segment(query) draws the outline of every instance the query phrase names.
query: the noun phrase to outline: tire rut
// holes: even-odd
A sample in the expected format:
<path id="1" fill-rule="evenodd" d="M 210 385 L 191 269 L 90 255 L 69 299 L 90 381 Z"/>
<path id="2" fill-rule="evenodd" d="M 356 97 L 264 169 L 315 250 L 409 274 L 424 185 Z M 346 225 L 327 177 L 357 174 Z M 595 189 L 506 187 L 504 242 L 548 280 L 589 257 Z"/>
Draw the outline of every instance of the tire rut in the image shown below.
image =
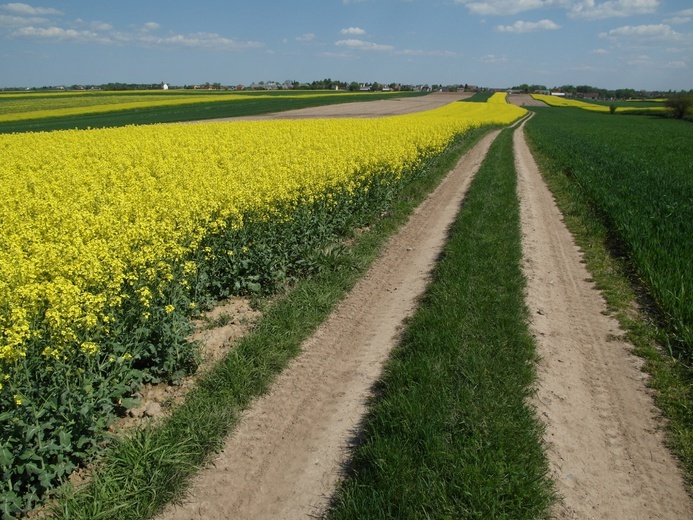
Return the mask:
<path id="1" fill-rule="evenodd" d="M 186 501 L 165 511 L 160 520 L 189 519 L 265 518 L 302 519 L 320 515 L 328 506 L 349 455 L 349 444 L 366 412 L 366 401 L 389 353 L 396 344 L 405 319 L 412 313 L 428 282 L 430 273 L 443 246 L 467 189 L 494 139 L 500 132 L 496 131 L 485 137 L 467 153 L 389 242 L 383 254 L 327 320 L 303 345 L 302 352 L 278 377 L 268 394 L 260 398 L 246 411 L 235 432 L 229 437 L 223 450 L 196 479 Z"/>
<path id="2" fill-rule="evenodd" d="M 531 329 L 536 340 L 539 355 L 537 409 L 546 426 L 545 439 L 552 475 L 561 498 L 553 513 L 555 518 L 678 519 L 691 517 L 691 502 L 685 490 L 681 473 L 674 459 L 664 446 L 661 420 L 646 386 L 646 376 L 641 370 L 641 360 L 632 354 L 630 345 L 620 339 L 624 334 L 616 320 L 608 316 L 605 300 L 594 287 L 579 250 L 574 242 L 526 144 L 522 127 L 515 131 L 514 142 L 521 210 L 525 272 L 527 279 L 527 303 L 531 313 Z"/>

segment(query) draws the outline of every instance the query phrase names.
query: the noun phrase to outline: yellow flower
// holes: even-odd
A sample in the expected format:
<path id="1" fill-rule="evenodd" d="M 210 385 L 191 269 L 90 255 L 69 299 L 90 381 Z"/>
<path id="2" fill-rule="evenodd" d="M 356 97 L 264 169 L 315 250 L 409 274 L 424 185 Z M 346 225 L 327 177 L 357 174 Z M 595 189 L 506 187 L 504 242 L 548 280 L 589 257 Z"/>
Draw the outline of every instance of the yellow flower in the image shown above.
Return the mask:
<path id="1" fill-rule="evenodd" d="M 175 306 L 169 304 L 165 306 L 165 311 L 168 315 L 169 314 L 175 311 Z"/>
<path id="2" fill-rule="evenodd" d="M 88 354 L 92 355 L 98 352 L 99 348 L 97 344 L 93 342 L 84 342 L 81 346 L 82 351 Z"/>
<path id="3" fill-rule="evenodd" d="M 15 403 L 17 406 L 21 405 L 23 401 L 21 396 L 17 394 L 14 394 L 13 396 Z"/>

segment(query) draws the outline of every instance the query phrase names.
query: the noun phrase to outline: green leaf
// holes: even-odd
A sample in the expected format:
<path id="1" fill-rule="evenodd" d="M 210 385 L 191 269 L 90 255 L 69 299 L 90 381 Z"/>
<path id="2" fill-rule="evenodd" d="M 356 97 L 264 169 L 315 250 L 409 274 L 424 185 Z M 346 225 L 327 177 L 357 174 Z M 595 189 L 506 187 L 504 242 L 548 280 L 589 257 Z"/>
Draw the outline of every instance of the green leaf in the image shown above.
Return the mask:
<path id="1" fill-rule="evenodd" d="M 5 466 L 9 466 L 12 464 L 14 460 L 14 456 L 12 454 L 6 447 L 2 447 L 1 449 L 0 447 L 0 465 Z"/>

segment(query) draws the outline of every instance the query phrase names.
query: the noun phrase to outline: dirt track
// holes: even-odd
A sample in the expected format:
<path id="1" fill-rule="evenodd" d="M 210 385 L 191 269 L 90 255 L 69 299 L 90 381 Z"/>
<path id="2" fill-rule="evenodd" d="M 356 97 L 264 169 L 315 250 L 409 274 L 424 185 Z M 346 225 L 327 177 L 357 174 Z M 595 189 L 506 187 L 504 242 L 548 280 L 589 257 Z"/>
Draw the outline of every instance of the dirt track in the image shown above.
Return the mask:
<path id="1" fill-rule="evenodd" d="M 396 340 L 404 319 L 413 311 L 463 196 L 496 134 L 492 134 L 470 151 L 395 237 L 371 270 L 303 348 L 303 353 L 279 376 L 270 393 L 254 403 L 213 463 L 197 477 L 187 501 L 166 511 L 160 519 L 306 519 L 322 513 L 340 476 L 340 464 L 346 459 L 349 442 L 364 412 L 366 396 Z M 608 339 L 620 334 L 615 323 L 603 315 L 604 304 L 599 295 L 586 280 L 589 276 L 529 153 L 521 131 L 516 131 L 516 151 L 523 218 L 529 305 L 535 319 L 532 324 L 542 356 L 538 408 L 547 425 L 547 442 L 553 475 L 564 499 L 554 513 L 557 518 L 689 518 L 693 509 L 673 460 L 662 446 L 652 406 L 637 360 L 630 355 L 626 345 Z M 438 102 L 452 97 L 437 94 L 429 97 Z"/>
<path id="2" fill-rule="evenodd" d="M 565 498 L 556 508 L 555 517 L 562 519 L 584 518 L 607 519 L 681 519 L 693 517 L 693 506 L 683 487 L 681 476 L 671 455 L 663 446 L 661 427 L 653 401 L 646 388 L 646 377 L 640 370 L 640 360 L 631 354 L 629 345 L 617 339 L 624 335 L 616 320 L 606 315 L 606 304 L 589 280 L 590 276 L 553 200 L 526 145 L 522 131 L 515 132 L 515 153 L 521 204 L 528 306 L 532 313 L 532 328 L 541 358 L 539 368 L 538 411 L 547 428 L 546 439 L 552 474 L 558 490 Z"/>

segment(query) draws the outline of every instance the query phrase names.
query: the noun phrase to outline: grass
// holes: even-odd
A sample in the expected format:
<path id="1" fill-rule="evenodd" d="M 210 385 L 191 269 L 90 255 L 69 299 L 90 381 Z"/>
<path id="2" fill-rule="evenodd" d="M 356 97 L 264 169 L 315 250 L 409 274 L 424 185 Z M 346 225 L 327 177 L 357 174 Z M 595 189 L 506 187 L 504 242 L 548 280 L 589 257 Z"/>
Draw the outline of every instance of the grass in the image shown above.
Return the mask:
<path id="1" fill-rule="evenodd" d="M 527 400 L 533 395 L 535 347 L 527 327 L 528 313 L 524 303 L 524 279 L 520 266 L 521 254 L 520 229 L 511 133 L 508 129 L 497 138 L 470 189 L 423 303 L 409 324 L 403 340 L 386 367 L 347 478 L 342 485 L 329 518 L 335 519 L 372 518 L 493 518 L 532 519 L 546 518 L 554 497 L 540 440 L 542 428 Z"/>
<path id="2" fill-rule="evenodd" d="M 118 104 L 113 104 L 114 111 L 53 118 L 48 118 L 0 123 L 0 133 L 28 132 L 127 126 L 133 124 L 143 124 L 166 123 L 264 114 L 289 110 L 360 101 L 371 101 L 424 95 L 420 93 L 407 92 L 399 93 L 337 93 L 325 96 L 288 97 L 279 95 L 268 96 L 265 91 L 262 96 L 247 95 L 247 100 L 212 101 L 213 95 L 201 94 L 211 98 L 209 103 L 198 103 L 187 105 L 158 106 L 128 110 L 118 110 Z M 127 102 L 127 97 L 117 93 Z M 158 98 L 153 96 L 156 101 L 162 97 L 159 93 Z"/>
<path id="3" fill-rule="evenodd" d="M 587 266 L 606 301 L 610 312 L 616 317 L 627 334 L 627 339 L 634 345 L 636 354 L 644 358 L 646 371 L 651 375 L 649 386 L 653 388 L 656 401 L 666 418 L 667 444 L 681 462 L 689 492 L 693 493 L 693 366 L 670 348 L 670 333 L 661 328 L 661 315 L 653 303 L 641 278 L 637 276 L 633 260 L 614 236 L 613 221 L 605 218 L 604 212 L 590 195 L 584 184 L 567 170 L 564 164 L 538 143 L 533 125 L 546 116 L 545 109 L 537 109 L 537 114 L 526 126 L 528 138 L 534 155 L 564 217 L 565 222 L 583 253 Z M 645 118 L 627 118 L 647 131 L 640 139 L 630 130 L 635 147 L 647 152 L 654 144 L 652 139 L 660 133 L 662 125 L 686 125 L 686 123 Z M 661 183 L 673 172 L 672 162 L 667 162 L 668 168 L 664 174 L 658 176 Z M 675 181 L 673 190 L 681 192 L 684 185 Z M 690 248 L 691 234 L 680 239 Z"/>
<path id="4" fill-rule="evenodd" d="M 410 184 L 394 203 L 385 218 L 374 217 L 369 232 L 361 234 L 340 262 L 331 262 L 314 277 L 301 281 L 287 293 L 271 303 L 263 302 L 263 317 L 251 334 L 244 337 L 222 362 L 205 375 L 183 404 L 174 410 L 171 417 L 158 427 L 144 428 L 125 438 L 116 439 L 94 466 L 90 484 L 76 490 L 67 485 L 50 507 L 54 518 L 84 519 L 115 518 L 129 519 L 150 518 L 166 504 L 181 498 L 191 477 L 223 443 L 223 439 L 233 428 L 241 411 L 256 397 L 267 391 L 273 379 L 300 350 L 301 343 L 327 316 L 332 309 L 365 271 L 386 240 L 406 219 L 413 209 L 436 185 L 462 154 L 490 129 L 486 127 L 469 133 L 432 164 L 427 175 Z"/>
<path id="5" fill-rule="evenodd" d="M 478 92 L 474 93 L 471 97 L 467 98 L 461 100 L 461 102 L 467 102 L 484 103 L 488 101 L 492 97 L 495 92 L 493 91 L 485 91 L 483 92 Z"/>

